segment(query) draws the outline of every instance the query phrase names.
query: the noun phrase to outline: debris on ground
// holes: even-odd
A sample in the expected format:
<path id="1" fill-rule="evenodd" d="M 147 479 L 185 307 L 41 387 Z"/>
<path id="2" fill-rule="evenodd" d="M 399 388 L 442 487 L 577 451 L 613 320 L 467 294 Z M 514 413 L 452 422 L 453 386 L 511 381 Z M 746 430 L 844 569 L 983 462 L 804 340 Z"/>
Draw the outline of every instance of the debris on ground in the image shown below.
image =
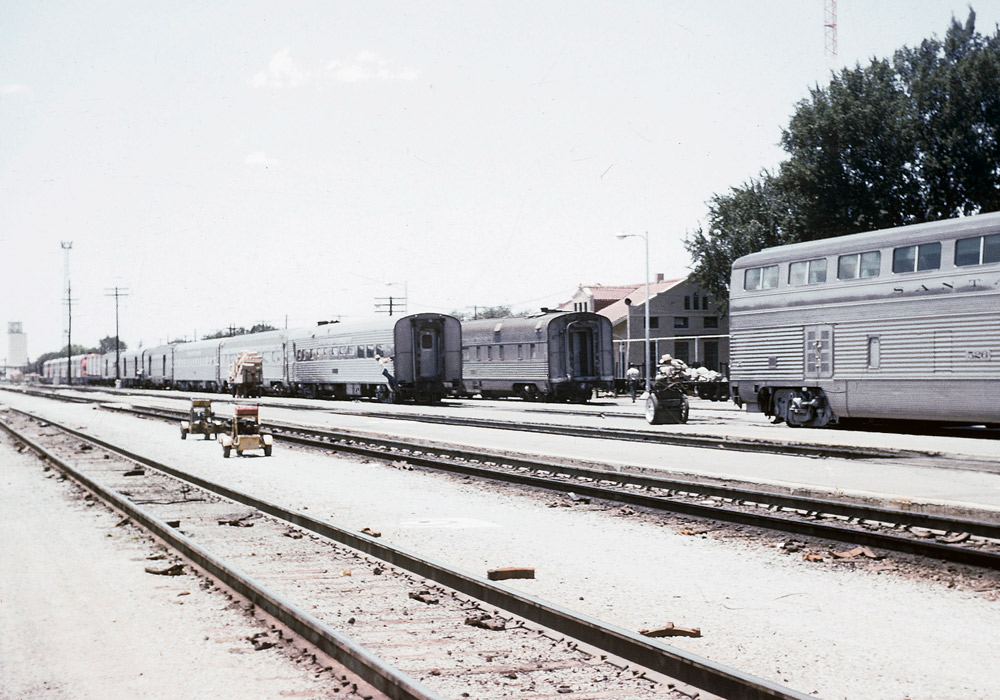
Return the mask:
<path id="1" fill-rule="evenodd" d="M 648 637 L 669 637 L 673 636 L 702 637 L 700 628 L 694 628 L 680 627 L 676 626 L 672 623 L 667 623 L 663 627 L 652 629 L 642 629 L 638 631 L 640 635 Z"/>
<path id="2" fill-rule="evenodd" d="M 857 547 L 851 550 L 842 552 L 833 552 L 834 556 L 841 559 L 848 559 L 855 558 L 862 555 L 870 559 L 878 560 L 883 557 L 874 553 L 867 547 Z"/>
<path id="3" fill-rule="evenodd" d="M 487 572 L 487 576 L 489 580 L 523 579 L 535 579 L 535 570 L 531 567 L 506 567 L 504 568 L 492 569 Z"/>
<path id="4" fill-rule="evenodd" d="M 439 603 L 439 599 L 433 595 L 431 591 L 427 590 L 423 590 L 415 592 L 411 591 L 408 595 L 411 599 L 430 605 L 435 605 Z"/>
<path id="5" fill-rule="evenodd" d="M 167 576 L 176 576 L 184 574 L 184 564 L 176 564 L 163 569 L 159 569 L 152 567 L 145 567 L 145 571 L 149 574 Z"/>
<path id="6" fill-rule="evenodd" d="M 467 617 L 464 624 L 471 626 L 493 631 L 504 631 L 506 628 L 506 621 L 501 618 L 493 616 L 487 613 L 479 613 L 479 614 Z"/>

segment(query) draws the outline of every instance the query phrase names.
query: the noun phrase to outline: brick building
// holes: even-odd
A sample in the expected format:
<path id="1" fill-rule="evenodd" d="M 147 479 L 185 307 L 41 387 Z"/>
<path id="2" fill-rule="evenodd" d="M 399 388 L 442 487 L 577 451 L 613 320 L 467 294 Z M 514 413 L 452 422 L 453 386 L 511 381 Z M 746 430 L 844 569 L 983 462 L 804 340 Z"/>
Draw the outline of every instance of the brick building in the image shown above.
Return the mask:
<path id="1" fill-rule="evenodd" d="M 722 315 L 722 300 L 714 300 L 685 278 L 666 280 L 659 274 L 649 284 L 650 356 L 653 370 L 658 357 L 668 353 L 690 364 L 728 373 L 729 341 L 728 319 Z M 558 307 L 564 310 L 589 311 L 603 315 L 611 320 L 615 342 L 616 376 L 621 378 L 629 365 L 635 363 L 645 375 L 643 355 L 645 308 L 645 284 L 639 283 L 627 285 L 581 285 L 572 299 Z"/>

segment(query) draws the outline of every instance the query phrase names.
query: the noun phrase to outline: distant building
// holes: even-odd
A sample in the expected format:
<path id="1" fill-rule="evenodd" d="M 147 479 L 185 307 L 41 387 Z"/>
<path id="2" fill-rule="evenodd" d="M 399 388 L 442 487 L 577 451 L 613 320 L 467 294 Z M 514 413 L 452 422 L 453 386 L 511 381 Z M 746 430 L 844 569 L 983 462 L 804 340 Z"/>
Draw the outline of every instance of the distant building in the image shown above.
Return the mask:
<path id="1" fill-rule="evenodd" d="M 728 318 L 722 314 L 724 300 L 713 299 L 686 278 L 665 281 L 662 273 L 649 283 L 650 346 L 647 353 L 654 374 L 656 362 L 665 353 L 694 366 L 702 366 L 728 374 L 729 342 Z M 645 283 L 624 285 L 581 285 L 572 299 L 560 306 L 561 310 L 590 311 L 606 316 L 612 323 L 615 342 L 616 376 L 621 379 L 630 364 L 636 364 L 644 375 L 646 370 L 643 356 L 645 309 Z"/>
<path id="2" fill-rule="evenodd" d="M 27 339 L 22 327 L 22 322 L 8 322 L 8 349 L 5 364 L 7 367 L 19 369 L 25 367 L 28 363 L 27 346 Z"/>

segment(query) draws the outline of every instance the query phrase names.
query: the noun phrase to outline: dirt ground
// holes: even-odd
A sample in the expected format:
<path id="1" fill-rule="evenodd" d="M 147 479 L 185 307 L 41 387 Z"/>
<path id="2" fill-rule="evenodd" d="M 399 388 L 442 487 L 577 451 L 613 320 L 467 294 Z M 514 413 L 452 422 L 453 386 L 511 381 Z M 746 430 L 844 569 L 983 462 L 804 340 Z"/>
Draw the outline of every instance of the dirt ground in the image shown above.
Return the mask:
<path id="1" fill-rule="evenodd" d="M 164 568 L 173 561 L 148 559 L 159 551 L 156 543 L 130 526 L 116 526 L 121 518 L 99 505 L 88 505 L 78 497 L 75 486 L 43 468 L 33 456 L 15 451 L 11 439 L 0 436 L 0 700 L 29 700 L 33 698 L 132 700 L 139 698 L 264 700 L 282 697 L 307 698 L 357 697 L 341 678 L 309 662 L 301 651 L 282 644 L 258 650 L 261 640 L 279 641 L 266 625 L 244 613 L 239 605 L 192 573 L 171 577 L 146 573 L 146 568 Z"/>

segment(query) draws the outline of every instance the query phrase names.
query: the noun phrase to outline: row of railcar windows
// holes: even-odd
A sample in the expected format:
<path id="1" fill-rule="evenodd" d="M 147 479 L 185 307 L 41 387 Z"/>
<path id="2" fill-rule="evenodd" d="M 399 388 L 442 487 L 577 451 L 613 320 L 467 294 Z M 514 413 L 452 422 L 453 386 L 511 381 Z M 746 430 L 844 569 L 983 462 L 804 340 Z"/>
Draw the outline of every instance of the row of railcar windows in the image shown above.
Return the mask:
<path id="1" fill-rule="evenodd" d="M 896 274 L 939 269 L 941 265 L 941 242 L 894 248 L 892 259 L 892 272 Z M 958 267 L 1000 262 L 1000 233 L 955 240 L 954 264 Z M 839 256 L 837 274 L 839 280 L 859 279 L 876 277 L 880 275 L 881 255 L 880 250 Z M 788 284 L 792 286 L 821 284 L 827 281 L 827 259 L 821 258 L 789 263 Z M 778 265 L 746 269 L 744 276 L 744 289 L 748 291 L 772 289 L 778 287 L 779 277 Z"/>
<path id="2" fill-rule="evenodd" d="M 474 346 L 468 346 L 463 349 L 463 361 L 467 362 L 474 361 L 480 362 L 485 361 L 505 361 L 505 345 L 499 344 L 498 345 Z M 538 359 L 538 351 L 535 343 L 531 343 L 526 346 L 523 344 L 516 344 L 516 360 L 534 360 Z"/>
<path id="3" fill-rule="evenodd" d="M 295 354 L 296 361 L 303 362 L 322 360 L 362 358 L 373 358 L 377 355 L 381 357 L 393 357 L 393 347 L 378 344 L 360 345 L 330 346 L 308 349 L 296 349 Z"/>

